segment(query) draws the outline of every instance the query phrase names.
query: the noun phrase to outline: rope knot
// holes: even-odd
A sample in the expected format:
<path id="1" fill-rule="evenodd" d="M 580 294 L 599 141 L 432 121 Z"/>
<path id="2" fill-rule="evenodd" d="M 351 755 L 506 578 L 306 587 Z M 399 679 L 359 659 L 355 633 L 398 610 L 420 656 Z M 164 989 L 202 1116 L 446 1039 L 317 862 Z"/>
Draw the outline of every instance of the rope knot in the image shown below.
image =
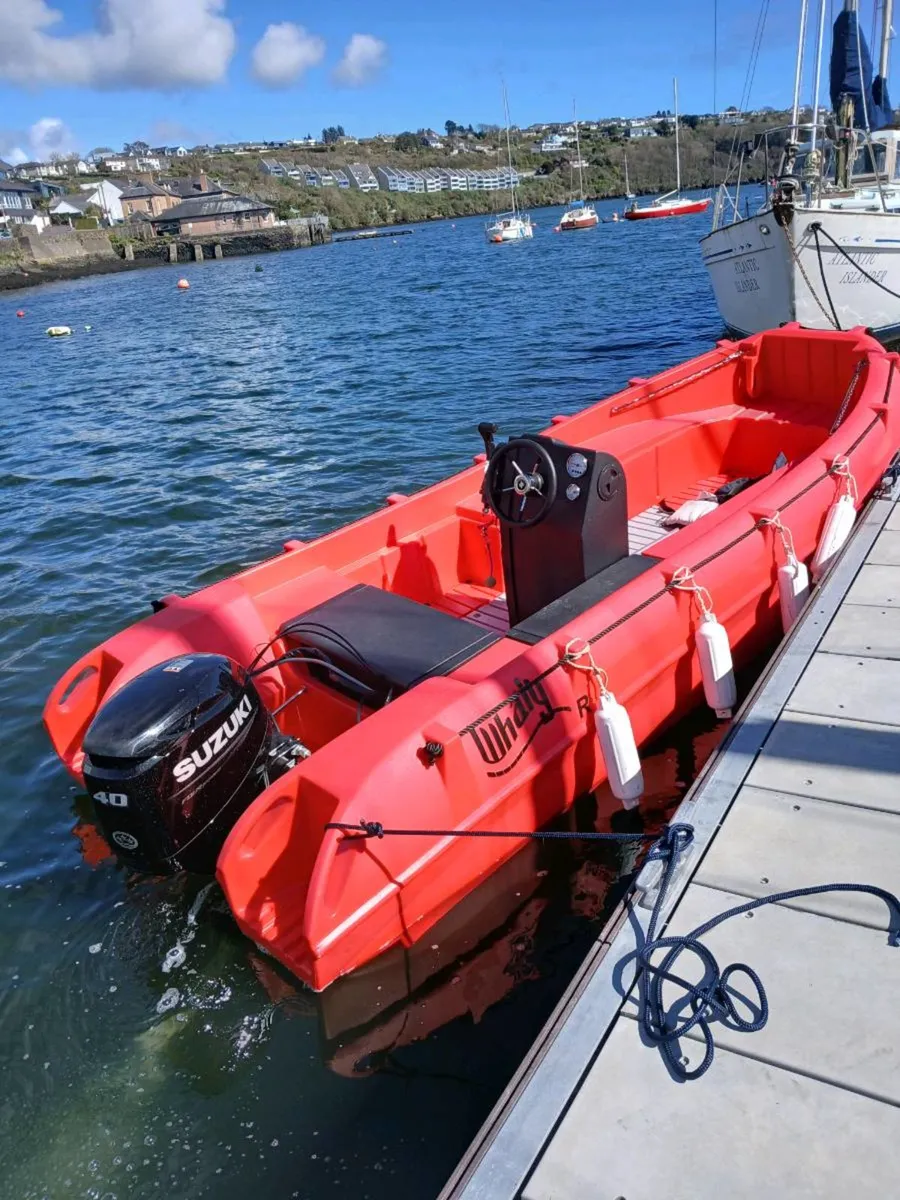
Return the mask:
<path id="1" fill-rule="evenodd" d="M 702 615 L 706 616 L 712 613 L 713 608 L 710 593 L 706 588 L 696 582 L 692 570 L 686 566 L 677 568 L 674 572 L 669 586 L 673 590 L 679 590 L 691 593 L 696 601 Z"/>
<path id="2" fill-rule="evenodd" d="M 594 677 L 601 696 L 609 696 L 608 677 L 604 669 L 597 665 L 594 659 L 590 643 L 580 637 L 573 637 L 566 645 L 563 652 L 562 661 L 573 668 L 587 672 Z M 587 663 L 578 662 L 582 658 L 587 658 Z"/>
<path id="3" fill-rule="evenodd" d="M 849 457 L 835 456 L 830 471 L 840 482 L 839 486 L 845 487 L 845 494 L 849 495 L 855 505 L 858 501 L 858 491 L 855 478 L 852 474 Z"/>
<path id="4" fill-rule="evenodd" d="M 788 564 L 798 562 L 791 531 L 782 521 L 780 512 L 776 511 L 771 518 L 764 517 L 760 519 L 760 526 L 771 526 L 779 536 Z"/>
<path id="5" fill-rule="evenodd" d="M 647 856 L 647 860 L 667 860 L 674 859 L 691 845 L 694 840 L 694 831 L 692 826 L 686 824 L 676 823 L 665 827 L 658 838 L 649 849 Z"/>

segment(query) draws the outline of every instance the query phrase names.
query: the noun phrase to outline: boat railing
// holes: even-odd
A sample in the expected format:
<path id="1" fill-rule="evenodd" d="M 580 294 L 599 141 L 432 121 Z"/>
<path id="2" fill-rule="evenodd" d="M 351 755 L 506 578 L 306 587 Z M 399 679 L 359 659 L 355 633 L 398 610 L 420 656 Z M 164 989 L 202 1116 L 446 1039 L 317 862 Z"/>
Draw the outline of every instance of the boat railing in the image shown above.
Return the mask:
<path id="1" fill-rule="evenodd" d="M 857 127 L 838 125 L 834 120 L 773 127 L 739 144 L 737 157 L 719 186 L 713 211 L 713 231 L 724 225 L 739 222 L 751 216 L 749 200 L 745 200 L 745 212 L 741 213 L 740 198 L 747 163 L 762 149 L 765 161 L 765 198 L 756 211 L 764 211 L 771 206 L 773 185 L 789 184 L 793 191 L 812 201 L 830 193 L 868 186 L 879 190 L 883 209 L 887 208 L 883 188 L 892 179 L 898 157 L 897 150 L 900 132 L 893 130 L 871 132 Z M 774 152 L 780 153 L 780 165 L 773 171 L 772 161 Z M 854 170 L 862 154 L 864 170 Z M 839 169 L 846 177 L 842 184 L 837 174 Z"/>

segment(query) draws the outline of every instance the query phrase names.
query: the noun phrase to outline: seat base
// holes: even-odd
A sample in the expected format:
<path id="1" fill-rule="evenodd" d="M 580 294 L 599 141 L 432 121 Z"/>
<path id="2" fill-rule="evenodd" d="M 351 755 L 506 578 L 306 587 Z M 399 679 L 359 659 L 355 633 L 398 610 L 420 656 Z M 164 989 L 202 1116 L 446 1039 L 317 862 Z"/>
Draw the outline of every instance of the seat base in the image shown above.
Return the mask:
<path id="1" fill-rule="evenodd" d="M 500 631 L 485 629 L 409 599 L 366 584 L 359 584 L 286 622 L 278 632 L 288 648 L 320 660 L 321 664 L 307 664 L 316 676 L 338 690 L 377 708 L 429 676 L 446 675 L 500 638 Z"/>

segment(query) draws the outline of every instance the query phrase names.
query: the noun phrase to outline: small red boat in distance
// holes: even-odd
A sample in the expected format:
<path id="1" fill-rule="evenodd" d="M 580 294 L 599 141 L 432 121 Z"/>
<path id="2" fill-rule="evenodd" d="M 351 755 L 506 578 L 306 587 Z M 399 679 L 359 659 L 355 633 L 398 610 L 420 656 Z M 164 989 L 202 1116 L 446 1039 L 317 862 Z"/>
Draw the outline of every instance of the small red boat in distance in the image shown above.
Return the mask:
<path id="1" fill-rule="evenodd" d="M 693 200 L 686 197 L 676 196 L 671 200 L 672 192 L 659 198 L 648 205 L 640 207 L 636 204 L 625 210 L 624 215 L 625 219 L 633 221 L 669 217 L 684 216 L 704 212 L 711 202 L 710 197 Z"/>
<path id="2" fill-rule="evenodd" d="M 628 712 L 637 746 L 697 705 L 706 688 L 700 662 L 701 628 L 712 608 L 738 667 L 771 646 L 782 628 L 779 589 L 787 528 L 800 565 L 814 556 L 836 502 L 873 493 L 900 442 L 900 361 L 863 332 L 808 331 L 793 325 L 718 347 L 569 416 L 553 418 L 549 429 L 497 443 L 495 426 L 480 426 L 486 452 L 471 467 L 412 496 L 390 495 L 385 508 L 312 542 L 288 542 L 283 553 L 189 596 L 163 596 L 152 613 L 88 653 L 62 676 L 43 713 L 56 752 L 92 796 L 99 826 L 121 863 L 138 871 L 215 870 L 241 930 L 317 990 L 395 946 L 412 944 L 524 843 L 516 837 L 460 837 L 461 832 L 535 831 L 608 778 L 598 730 L 606 685 Z"/>
<path id="3" fill-rule="evenodd" d="M 661 196 L 648 205 L 643 207 L 633 204 L 623 213 L 627 220 L 641 220 L 689 215 L 704 212 L 711 202 L 710 197 L 692 200 L 681 195 L 680 136 L 679 129 L 677 80 L 673 80 L 674 102 L 674 132 L 676 171 L 676 184 L 675 189 Z"/>

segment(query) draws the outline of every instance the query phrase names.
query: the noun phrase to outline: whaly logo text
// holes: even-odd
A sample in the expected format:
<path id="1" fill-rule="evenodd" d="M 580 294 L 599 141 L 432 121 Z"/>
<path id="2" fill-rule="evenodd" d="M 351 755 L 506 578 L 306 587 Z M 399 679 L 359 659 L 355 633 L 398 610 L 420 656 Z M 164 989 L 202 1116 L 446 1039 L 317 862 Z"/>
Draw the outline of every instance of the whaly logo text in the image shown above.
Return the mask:
<path id="1" fill-rule="evenodd" d="M 514 700 L 489 717 L 481 718 L 461 731 L 471 736 L 484 763 L 499 769 L 488 771 L 489 777 L 507 774 L 520 760 L 543 726 L 550 723 L 559 713 L 569 711 L 569 706 L 555 707 L 543 683 L 539 681 L 515 679 L 516 691 Z M 507 762 L 509 755 L 515 750 L 515 756 Z"/>

